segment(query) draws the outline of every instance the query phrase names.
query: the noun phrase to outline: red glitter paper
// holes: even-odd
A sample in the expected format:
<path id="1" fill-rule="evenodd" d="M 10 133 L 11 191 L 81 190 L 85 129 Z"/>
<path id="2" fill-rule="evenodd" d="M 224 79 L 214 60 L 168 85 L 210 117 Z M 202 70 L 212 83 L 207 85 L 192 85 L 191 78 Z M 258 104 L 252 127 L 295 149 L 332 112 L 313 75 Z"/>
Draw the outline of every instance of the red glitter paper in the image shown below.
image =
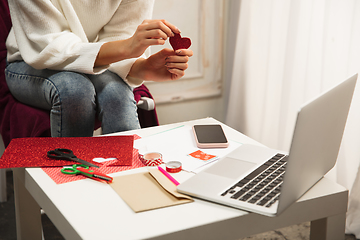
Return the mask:
<path id="1" fill-rule="evenodd" d="M 169 41 L 171 45 L 175 51 L 179 49 L 187 49 L 191 46 L 191 42 L 190 38 L 182 37 L 181 36 L 179 33 L 175 33 L 175 35 L 174 37 L 170 37 Z"/>
<path id="2" fill-rule="evenodd" d="M 133 149 L 133 153 L 132 166 L 113 166 L 113 164 L 118 160 L 113 160 L 105 162 L 101 165 L 100 164 L 100 168 L 96 168 L 90 167 L 90 169 L 98 171 L 104 174 L 108 174 L 142 167 L 146 166 L 140 161 L 139 156 L 138 150 L 137 149 Z M 43 170 L 56 184 L 61 184 L 75 181 L 80 180 L 88 178 L 82 175 L 68 175 L 61 173 L 61 171 L 62 167 L 44 167 Z"/>
<path id="3" fill-rule="evenodd" d="M 53 138 L 49 137 L 43 138 L 38 137 L 34 138 L 23 138 L 13 139 L 5 150 L 0 160 L 0 168 L 36 167 L 63 166 L 74 164 L 77 162 L 75 162 L 64 160 L 55 160 L 47 157 L 47 151 L 59 148 L 64 148 L 71 149 L 77 157 L 86 161 L 91 162 L 99 166 L 99 164 L 91 161 L 96 157 L 109 158 L 117 158 L 111 165 L 124 166 L 128 166 L 132 165 L 132 157 L 134 136 L 115 136 L 93 137 L 81 137 Z"/>

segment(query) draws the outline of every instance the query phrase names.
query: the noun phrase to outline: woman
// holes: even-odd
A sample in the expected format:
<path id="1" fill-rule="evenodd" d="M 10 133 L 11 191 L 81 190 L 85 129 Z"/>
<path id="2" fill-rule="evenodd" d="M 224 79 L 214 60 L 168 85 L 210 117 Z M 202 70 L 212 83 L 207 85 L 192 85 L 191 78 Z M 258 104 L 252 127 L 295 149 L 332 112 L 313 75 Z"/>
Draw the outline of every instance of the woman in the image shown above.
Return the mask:
<path id="1" fill-rule="evenodd" d="M 189 49 L 182 49 L 175 51 L 167 48 L 146 58 L 144 52 L 151 45 L 163 45 L 168 38 L 179 32 L 178 28 L 165 20 L 143 20 L 151 18 L 154 1 L 150 0 L 51 0 L 9 0 L 9 4 L 13 27 L 7 40 L 8 60 L 8 65 L 6 69 L 6 79 L 10 90 L 16 99 L 26 104 L 36 107 L 50 110 L 51 131 L 52 137 L 87 136 L 92 136 L 96 115 L 102 123 L 103 134 L 140 128 L 132 89 L 147 80 L 156 81 L 176 80 L 182 77 L 188 66 L 188 59 L 194 53 Z"/>

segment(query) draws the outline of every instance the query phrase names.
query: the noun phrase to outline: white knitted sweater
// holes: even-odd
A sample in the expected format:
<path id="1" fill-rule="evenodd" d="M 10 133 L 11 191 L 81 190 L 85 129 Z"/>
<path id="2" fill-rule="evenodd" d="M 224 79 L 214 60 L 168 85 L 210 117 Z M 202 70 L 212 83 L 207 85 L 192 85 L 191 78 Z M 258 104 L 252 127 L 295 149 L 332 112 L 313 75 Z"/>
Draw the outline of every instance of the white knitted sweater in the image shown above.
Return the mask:
<path id="1" fill-rule="evenodd" d="M 116 73 L 132 86 L 137 86 L 143 82 L 135 79 L 128 80 L 127 76 L 135 59 L 129 59 L 99 68 L 94 68 L 94 63 L 102 44 L 107 41 L 130 38 L 139 24 L 145 19 L 150 19 L 152 15 L 154 0 L 9 0 L 9 4 L 13 26 L 7 39 L 8 61 L 23 60 L 36 69 L 49 69 L 74 71 L 89 74 L 98 74 L 108 69 Z"/>

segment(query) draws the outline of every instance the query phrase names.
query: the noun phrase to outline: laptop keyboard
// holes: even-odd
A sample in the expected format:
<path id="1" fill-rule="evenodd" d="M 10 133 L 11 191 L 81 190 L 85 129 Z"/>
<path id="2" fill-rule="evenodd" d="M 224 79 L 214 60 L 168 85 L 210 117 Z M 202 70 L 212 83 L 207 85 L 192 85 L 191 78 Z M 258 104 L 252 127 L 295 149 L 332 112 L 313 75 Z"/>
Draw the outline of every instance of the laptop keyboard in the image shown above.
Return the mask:
<path id="1" fill-rule="evenodd" d="M 259 205 L 262 206 L 269 207 L 279 199 L 280 194 L 280 190 L 283 180 L 283 175 L 285 171 L 285 166 L 287 162 L 287 156 L 282 154 L 277 154 L 233 186 L 223 193 L 221 196 L 230 196 L 231 199 L 237 199 L 241 201 Z"/>

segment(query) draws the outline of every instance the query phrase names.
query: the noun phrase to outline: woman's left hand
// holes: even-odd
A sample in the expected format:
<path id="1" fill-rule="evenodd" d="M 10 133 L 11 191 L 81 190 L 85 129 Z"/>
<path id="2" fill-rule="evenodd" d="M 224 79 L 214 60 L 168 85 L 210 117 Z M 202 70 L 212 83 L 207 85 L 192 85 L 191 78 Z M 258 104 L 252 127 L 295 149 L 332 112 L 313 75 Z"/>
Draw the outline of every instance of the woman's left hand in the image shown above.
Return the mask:
<path id="1" fill-rule="evenodd" d="M 193 51 L 189 49 L 179 49 L 175 51 L 167 48 L 165 48 L 146 59 L 138 59 L 134 64 L 129 74 L 129 76 L 145 80 L 158 81 L 158 82 L 162 81 L 175 80 L 179 79 L 184 76 L 186 70 L 188 66 L 189 57 L 193 56 Z"/>

